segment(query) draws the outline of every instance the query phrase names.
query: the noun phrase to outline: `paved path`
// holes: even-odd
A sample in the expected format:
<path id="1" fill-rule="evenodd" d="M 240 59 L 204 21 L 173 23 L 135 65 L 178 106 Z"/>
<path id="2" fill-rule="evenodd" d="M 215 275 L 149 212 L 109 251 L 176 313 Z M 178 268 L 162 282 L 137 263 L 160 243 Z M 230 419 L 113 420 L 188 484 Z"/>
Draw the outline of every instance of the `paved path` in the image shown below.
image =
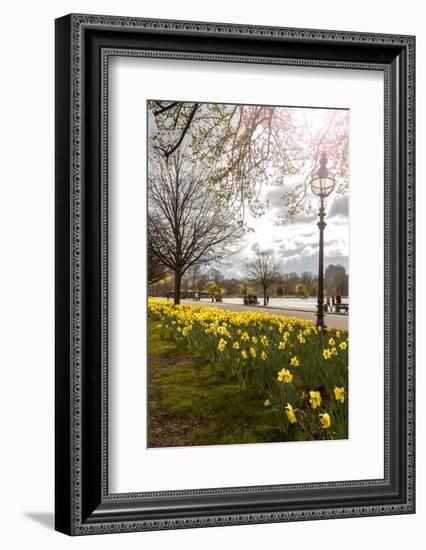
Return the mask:
<path id="1" fill-rule="evenodd" d="M 236 304 L 217 303 L 207 302 L 206 301 L 198 302 L 191 300 L 181 300 L 181 303 L 188 305 L 200 305 L 241 312 L 246 311 L 261 311 L 284 316 L 293 316 L 309 320 L 315 320 L 316 316 L 315 313 L 306 310 L 283 308 L 256 306 L 248 306 Z M 333 329 L 344 330 L 348 330 L 348 314 L 329 313 L 325 315 L 326 325 Z"/>

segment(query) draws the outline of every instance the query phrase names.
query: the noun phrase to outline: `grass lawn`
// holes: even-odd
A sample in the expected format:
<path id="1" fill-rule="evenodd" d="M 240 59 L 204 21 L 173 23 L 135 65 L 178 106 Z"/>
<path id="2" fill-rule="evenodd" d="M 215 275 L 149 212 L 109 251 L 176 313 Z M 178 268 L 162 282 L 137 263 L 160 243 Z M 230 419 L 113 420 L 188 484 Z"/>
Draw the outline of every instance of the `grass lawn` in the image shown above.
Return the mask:
<path id="1" fill-rule="evenodd" d="M 283 434 L 273 427 L 275 413 L 262 406 L 264 398 L 256 387 L 248 385 L 243 390 L 236 381 L 225 377 L 221 369 L 186 351 L 179 350 L 172 341 L 160 338 L 160 331 L 152 320 L 149 324 L 148 371 L 149 375 L 148 400 L 148 447 L 164 447 L 219 444 L 232 444 L 283 441 Z"/>

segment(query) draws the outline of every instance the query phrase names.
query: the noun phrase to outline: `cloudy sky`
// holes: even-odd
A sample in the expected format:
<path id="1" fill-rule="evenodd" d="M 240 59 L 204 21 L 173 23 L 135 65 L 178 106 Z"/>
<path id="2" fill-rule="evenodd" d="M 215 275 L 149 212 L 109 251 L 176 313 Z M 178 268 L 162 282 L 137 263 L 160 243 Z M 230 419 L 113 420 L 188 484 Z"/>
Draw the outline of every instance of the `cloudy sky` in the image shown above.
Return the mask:
<path id="1" fill-rule="evenodd" d="M 225 258 L 220 263 L 207 267 L 219 269 L 226 278 L 243 278 L 247 273 L 247 266 L 254 258 L 256 250 L 269 250 L 274 252 L 276 261 L 282 273 L 309 271 L 316 274 L 318 270 L 318 251 L 319 231 L 317 226 L 318 218 L 318 199 L 312 195 L 312 209 L 290 221 L 280 222 L 287 214 L 283 197 L 283 193 L 304 182 L 306 174 L 297 176 L 287 176 L 284 185 L 265 185 L 255 194 L 259 205 L 268 204 L 262 216 L 256 217 L 250 213 L 250 209 L 246 209 L 244 220 L 251 230 L 247 231 L 236 247 L 237 252 Z M 326 200 L 326 225 L 324 237 L 324 260 L 325 268 L 331 264 L 342 264 L 348 273 L 349 235 L 348 210 L 348 196 L 337 193 L 339 177 L 337 177 L 336 188 Z M 317 135 L 322 147 L 338 148 L 341 141 L 339 130 L 347 137 L 348 111 L 304 107 L 296 109 L 287 107 L 276 107 L 277 112 L 282 109 L 282 113 L 292 109 L 292 122 L 298 130 L 306 131 L 308 136 Z M 149 132 L 154 134 L 158 131 L 156 121 L 150 116 L 149 121 Z M 278 117 L 278 130 L 287 119 Z M 314 167 L 307 165 L 305 173 Z M 292 146 L 291 140 L 286 146 Z M 296 140 L 295 145 L 301 145 Z"/>
<path id="2" fill-rule="evenodd" d="M 282 272 L 298 272 L 309 271 L 316 273 L 318 269 L 318 245 L 319 231 L 316 224 L 318 220 L 317 209 L 313 208 L 311 213 L 296 217 L 293 222 L 288 221 L 283 224 L 279 224 L 279 218 L 285 216 L 286 211 L 282 197 L 284 189 L 281 185 L 263 188 L 259 200 L 263 201 L 269 199 L 269 206 L 261 218 L 255 218 L 250 214 L 247 220 L 253 231 L 246 233 L 239 245 L 238 252 L 229 257 L 222 265 L 216 266 L 227 278 L 244 276 L 245 265 L 253 259 L 254 250 L 273 250 Z M 348 211 L 348 196 L 333 193 L 326 201 L 326 227 L 324 235 L 324 256 L 325 268 L 330 264 L 340 263 L 348 272 L 349 236 Z"/>

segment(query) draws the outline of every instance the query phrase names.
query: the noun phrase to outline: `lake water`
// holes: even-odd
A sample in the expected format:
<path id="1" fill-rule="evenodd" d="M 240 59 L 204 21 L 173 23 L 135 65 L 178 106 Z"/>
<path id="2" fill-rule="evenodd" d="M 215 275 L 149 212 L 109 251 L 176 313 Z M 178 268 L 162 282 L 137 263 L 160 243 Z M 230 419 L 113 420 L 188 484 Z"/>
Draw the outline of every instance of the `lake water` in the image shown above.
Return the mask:
<path id="1" fill-rule="evenodd" d="M 317 302 L 316 298 L 310 297 L 306 299 L 298 298 L 275 298 L 271 297 L 269 303 L 269 307 L 284 307 L 298 309 L 302 309 L 316 311 L 316 304 Z M 223 297 L 223 303 L 236 304 L 243 305 L 243 299 L 238 297 Z M 263 305 L 263 298 L 258 296 L 259 304 Z M 211 301 L 208 299 L 202 299 L 201 302 L 206 301 Z"/>

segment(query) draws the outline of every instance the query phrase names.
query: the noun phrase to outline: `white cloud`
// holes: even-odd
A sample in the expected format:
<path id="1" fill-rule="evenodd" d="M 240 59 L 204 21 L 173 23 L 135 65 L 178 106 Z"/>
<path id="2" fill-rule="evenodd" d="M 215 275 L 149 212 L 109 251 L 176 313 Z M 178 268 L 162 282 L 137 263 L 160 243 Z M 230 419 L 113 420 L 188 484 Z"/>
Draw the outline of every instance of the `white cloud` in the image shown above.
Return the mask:
<path id="1" fill-rule="evenodd" d="M 256 218 L 250 215 L 247 220 L 253 231 L 249 232 L 243 237 L 236 253 L 225 260 L 226 264 L 218 267 L 226 277 L 244 277 L 245 265 L 252 260 L 256 249 L 274 251 L 282 271 L 287 272 L 295 271 L 299 273 L 306 271 L 317 272 L 318 266 L 318 259 L 319 233 L 317 225 L 317 211 L 310 214 L 298 216 L 293 223 L 289 222 L 283 225 L 277 225 L 278 216 L 284 213 L 284 203 L 282 199 L 283 187 L 270 187 L 262 190 L 262 200 L 269 199 L 270 206 L 262 217 Z M 348 270 L 349 238 L 349 225 L 347 211 L 347 197 L 335 197 L 326 210 L 326 226 L 324 236 L 325 267 L 330 264 L 340 263 Z"/>

